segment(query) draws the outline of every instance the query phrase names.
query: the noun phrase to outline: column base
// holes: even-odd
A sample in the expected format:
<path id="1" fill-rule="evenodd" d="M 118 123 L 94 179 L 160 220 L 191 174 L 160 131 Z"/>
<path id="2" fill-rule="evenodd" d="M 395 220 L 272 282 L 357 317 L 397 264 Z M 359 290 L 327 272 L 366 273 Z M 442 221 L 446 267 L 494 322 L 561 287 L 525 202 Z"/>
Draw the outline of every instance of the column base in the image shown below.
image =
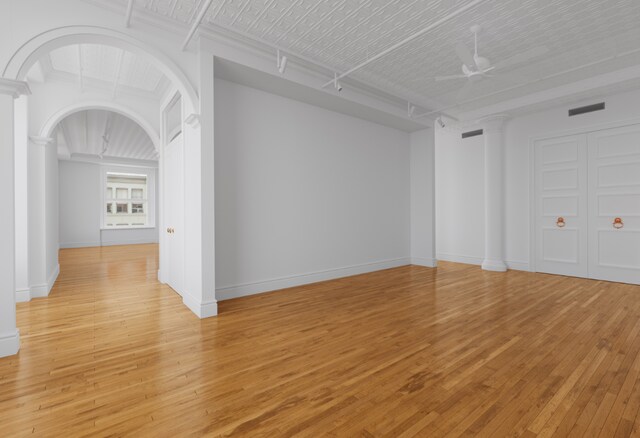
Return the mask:
<path id="1" fill-rule="evenodd" d="M 207 302 L 200 302 L 192 297 L 185 293 L 183 297 L 183 302 L 194 314 L 200 318 L 206 318 L 218 315 L 217 314 L 217 301 Z"/>
<path id="2" fill-rule="evenodd" d="M 482 264 L 482 269 L 485 270 L 499 272 L 505 272 L 507 271 L 507 267 L 505 263 L 501 260 L 491 260 L 485 259 Z"/>
<path id="3" fill-rule="evenodd" d="M 18 353 L 20 346 L 20 341 L 19 330 L 17 329 L 13 332 L 11 332 L 0 335 L 0 357 L 10 356 Z"/>

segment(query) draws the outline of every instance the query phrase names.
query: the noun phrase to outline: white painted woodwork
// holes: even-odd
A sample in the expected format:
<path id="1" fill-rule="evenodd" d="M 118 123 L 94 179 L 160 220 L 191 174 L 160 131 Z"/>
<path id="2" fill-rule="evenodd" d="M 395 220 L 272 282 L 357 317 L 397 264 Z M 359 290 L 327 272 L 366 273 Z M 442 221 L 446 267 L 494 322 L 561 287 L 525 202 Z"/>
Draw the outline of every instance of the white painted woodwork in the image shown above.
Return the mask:
<path id="1" fill-rule="evenodd" d="M 624 127 L 590 133 L 587 138 L 589 161 L 589 243 L 588 247 L 589 259 L 589 274 L 591 278 L 629 283 L 640 284 L 640 125 Z M 616 218 L 620 219 L 621 223 L 616 223 Z"/>
<path id="2" fill-rule="evenodd" d="M 484 132 L 484 174 L 485 182 L 484 186 L 485 200 L 485 254 L 481 269 L 502 272 L 506 271 L 507 267 L 504 261 L 503 240 L 503 217 L 504 213 L 503 200 L 503 157 L 504 153 L 503 136 L 503 129 L 506 116 L 502 115 L 495 115 L 482 120 L 480 123 Z"/>
<path id="3" fill-rule="evenodd" d="M 184 296 L 184 238 L 185 234 L 184 223 L 184 150 L 183 136 L 181 133 L 165 147 L 164 156 L 165 167 L 164 180 L 164 217 L 165 229 L 159 231 L 167 234 L 164 240 L 167 244 L 168 258 L 168 271 L 165 278 L 167 283 L 182 296 Z"/>
<path id="4" fill-rule="evenodd" d="M 0 204 L 4 207 L 0 208 L 0 229 L 3 235 L 0 247 L 0 357 L 16 354 L 20 348 L 19 333 L 16 325 L 15 296 L 15 203 L 15 174 L 14 99 L 23 94 L 28 94 L 30 88 L 23 82 L 0 79 L 0 188 Z"/>
<path id="5" fill-rule="evenodd" d="M 541 272 L 629 283 L 640 284 L 640 124 L 536 141 L 535 146 L 536 239 L 536 271 Z"/>
<path id="6" fill-rule="evenodd" d="M 535 145 L 536 223 L 536 270 L 541 272 L 581 277 L 588 277 L 587 249 L 587 158 L 586 137 L 582 134 L 538 141 Z"/>

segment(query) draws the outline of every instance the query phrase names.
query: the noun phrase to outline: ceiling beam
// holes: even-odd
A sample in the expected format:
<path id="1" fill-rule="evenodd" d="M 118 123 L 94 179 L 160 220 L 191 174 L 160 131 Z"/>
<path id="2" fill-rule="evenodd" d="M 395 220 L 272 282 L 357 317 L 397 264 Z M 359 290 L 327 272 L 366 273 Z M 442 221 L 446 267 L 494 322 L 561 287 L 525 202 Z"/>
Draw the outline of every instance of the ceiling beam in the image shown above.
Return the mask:
<path id="1" fill-rule="evenodd" d="M 84 92 L 84 88 L 83 67 L 82 46 L 80 43 L 78 46 L 78 61 L 79 69 L 78 73 L 79 81 L 80 92 L 82 93 Z"/>
<path id="2" fill-rule="evenodd" d="M 205 0 L 205 1 L 189 31 L 182 45 L 181 50 L 184 51 L 193 37 L 197 29 L 200 24 L 213 1 L 214 0 Z M 220 7 L 218 11 L 221 9 Z"/>
<path id="3" fill-rule="evenodd" d="M 487 0 L 474 0 L 460 8 L 450 13 L 426 27 L 401 41 L 395 44 L 374 56 L 369 58 L 356 66 L 341 74 L 325 83 L 322 87 L 322 89 L 366 66 L 385 56 L 395 50 L 401 47 L 452 19 L 459 15 Z"/>
<path id="4" fill-rule="evenodd" d="M 113 112 L 109 111 L 105 123 L 104 133 L 102 137 L 102 149 L 99 155 L 101 159 L 106 152 L 108 148 L 109 144 L 110 136 L 112 128 Z"/>
<path id="5" fill-rule="evenodd" d="M 126 11 L 125 20 L 125 27 L 130 27 L 131 23 L 133 8 L 135 0 L 129 0 L 128 3 Z"/>
<path id="6" fill-rule="evenodd" d="M 124 56 L 124 50 L 121 50 L 118 57 L 116 74 L 115 77 L 113 87 L 112 95 L 112 99 L 116 99 L 117 90 L 119 82 Z"/>

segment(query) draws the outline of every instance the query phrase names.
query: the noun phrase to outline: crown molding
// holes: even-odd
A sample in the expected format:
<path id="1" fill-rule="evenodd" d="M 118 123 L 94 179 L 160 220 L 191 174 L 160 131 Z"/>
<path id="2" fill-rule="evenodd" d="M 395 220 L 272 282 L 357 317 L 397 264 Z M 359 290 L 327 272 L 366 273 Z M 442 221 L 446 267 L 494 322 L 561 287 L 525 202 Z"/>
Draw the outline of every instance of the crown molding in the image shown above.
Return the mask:
<path id="1" fill-rule="evenodd" d="M 14 99 L 19 97 L 21 95 L 27 95 L 32 93 L 27 82 L 3 78 L 0 78 L 0 94 L 11 95 Z"/>

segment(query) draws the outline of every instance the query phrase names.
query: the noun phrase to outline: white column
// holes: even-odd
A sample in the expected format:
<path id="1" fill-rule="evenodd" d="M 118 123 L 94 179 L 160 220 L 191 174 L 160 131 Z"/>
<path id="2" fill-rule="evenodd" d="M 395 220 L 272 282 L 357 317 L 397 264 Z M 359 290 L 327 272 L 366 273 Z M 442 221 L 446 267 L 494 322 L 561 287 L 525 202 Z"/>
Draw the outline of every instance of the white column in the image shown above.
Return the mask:
<path id="1" fill-rule="evenodd" d="M 2 239 L 0 243 L 0 357 L 16 354 L 20 347 L 19 334 L 16 323 L 15 278 L 15 169 L 14 150 L 15 146 L 14 131 L 14 100 L 21 95 L 29 93 L 28 85 L 24 82 L 5 79 L 0 79 L 0 206 L 0 230 L 2 230 Z"/>
<path id="2" fill-rule="evenodd" d="M 503 127 L 506 119 L 506 115 L 496 115 L 485 118 L 480 121 L 483 131 L 485 149 L 484 153 L 485 183 L 484 191 L 485 195 L 485 257 L 481 268 L 486 270 L 503 272 L 507 270 L 503 253 L 503 178 L 503 157 L 504 153 L 503 136 Z"/>
<path id="3" fill-rule="evenodd" d="M 29 150 L 28 119 L 28 96 L 20 96 L 15 102 L 15 130 L 14 134 L 15 142 L 15 215 L 15 220 L 16 284 L 16 302 L 30 301 L 29 262 L 28 217 L 28 156 Z"/>
<path id="4" fill-rule="evenodd" d="M 29 136 L 28 165 L 29 173 L 28 196 L 28 204 L 29 216 L 28 220 L 29 270 L 30 298 L 46 297 L 49 292 L 47 266 L 47 219 L 48 213 L 46 208 L 47 198 L 47 185 L 46 150 L 52 142 L 52 138 L 33 136 Z"/>
<path id="5" fill-rule="evenodd" d="M 410 188 L 411 194 L 410 198 L 411 224 L 411 264 L 429 267 L 435 267 L 437 263 L 435 253 L 435 133 L 433 128 L 413 132 L 410 136 Z"/>

